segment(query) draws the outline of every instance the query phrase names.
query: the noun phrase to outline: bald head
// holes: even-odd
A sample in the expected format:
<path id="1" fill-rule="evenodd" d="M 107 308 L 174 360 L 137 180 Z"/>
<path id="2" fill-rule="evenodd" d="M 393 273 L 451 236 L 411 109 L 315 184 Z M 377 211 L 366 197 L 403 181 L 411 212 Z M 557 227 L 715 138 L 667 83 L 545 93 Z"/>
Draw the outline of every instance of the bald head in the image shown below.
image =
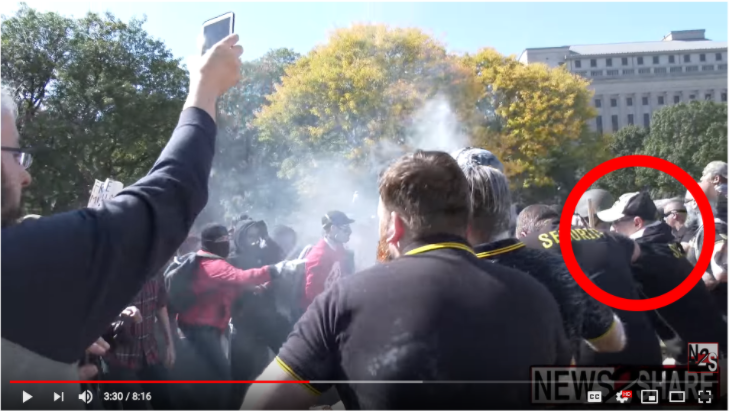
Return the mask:
<path id="1" fill-rule="evenodd" d="M 671 227 L 675 230 L 680 230 L 684 227 L 687 217 L 687 213 L 684 201 L 677 199 L 673 199 L 666 203 L 663 210 L 664 218 L 665 222 Z"/>

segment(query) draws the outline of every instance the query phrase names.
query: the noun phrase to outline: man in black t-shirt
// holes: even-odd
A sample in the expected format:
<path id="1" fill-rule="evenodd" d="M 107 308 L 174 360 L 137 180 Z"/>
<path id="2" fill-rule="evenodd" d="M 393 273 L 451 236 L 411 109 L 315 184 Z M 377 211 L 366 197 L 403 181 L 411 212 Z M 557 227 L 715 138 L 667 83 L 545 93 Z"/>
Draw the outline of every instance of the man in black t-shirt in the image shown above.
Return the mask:
<path id="1" fill-rule="evenodd" d="M 611 224 L 616 232 L 634 239 L 641 247 L 641 256 L 632 266 L 634 277 L 640 286 L 642 298 L 652 298 L 665 294 L 675 288 L 691 274 L 693 267 L 686 258 L 680 244 L 676 242 L 671 229 L 667 224 L 656 219 L 657 209 L 648 192 L 624 194 L 611 208 L 598 213 L 598 217 L 603 221 Z M 727 342 L 727 325 L 714 305 L 711 296 L 704 283 L 700 281 L 684 296 L 675 302 L 655 311 L 658 315 L 654 317 L 654 323 L 658 333 L 664 341 L 670 354 L 678 363 L 685 364 L 688 357 L 687 342 L 719 342 L 722 352 L 726 352 Z M 663 321 L 678 335 L 680 342 L 669 341 L 672 336 L 667 334 Z"/>
<path id="2" fill-rule="evenodd" d="M 570 234 L 575 257 L 584 273 L 601 289 L 613 295 L 628 299 L 639 299 L 638 291 L 632 276 L 631 262 L 639 257 L 640 253 L 638 246 L 635 242 L 625 237 L 592 229 L 573 228 Z M 597 353 L 584 347 L 581 352 L 577 361 L 578 365 L 662 365 L 662 358 L 660 344 L 648 315 L 644 312 L 614 310 L 623 323 L 627 342 L 623 351 L 616 353 Z M 558 229 L 560 215 L 546 205 L 530 205 L 518 216 L 517 229 L 522 241 L 530 248 L 545 250 L 561 254 Z"/>
<path id="3" fill-rule="evenodd" d="M 500 409 L 529 407 L 531 398 L 530 367 L 567 364 L 570 357 L 569 345 L 564 332 L 558 306 L 546 288 L 527 274 L 478 259 L 464 239 L 469 217 L 468 184 L 456 161 L 446 153 L 417 151 L 396 161 L 381 177 L 379 210 L 381 242 L 379 257 L 385 262 L 340 280 L 318 296 L 297 324 L 275 360 L 259 378 L 263 380 L 291 381 L 302 380 L 310 382 L 298 384 L 254 384 L 246 396 L 242 409 L 305 409 L 315 402 L 318 394 L 335 385 L 346 409 Z"/>
<path id="4" fill-rule="evenodd" d="M 590 296 L 575 282 L 561 257 L 547 251 L 528 248 L 508 232 L 510 224 L 511 197 L 507 177 L 498 170 L 480 162 L 478 158 L 462 157 L 461 162 L 457 159 L 469 182 L 471 195 L 471 222 L 468 238 L 479 258 L 486 259 L 528 273 L 548 288 L 559 304 L 566 334 L 571 343 L 573 354 L 578 354 L 585 338 L 597 352 L 617 352 L 623 350 L 625 343 L 623 326 L 611 309 Z"/>

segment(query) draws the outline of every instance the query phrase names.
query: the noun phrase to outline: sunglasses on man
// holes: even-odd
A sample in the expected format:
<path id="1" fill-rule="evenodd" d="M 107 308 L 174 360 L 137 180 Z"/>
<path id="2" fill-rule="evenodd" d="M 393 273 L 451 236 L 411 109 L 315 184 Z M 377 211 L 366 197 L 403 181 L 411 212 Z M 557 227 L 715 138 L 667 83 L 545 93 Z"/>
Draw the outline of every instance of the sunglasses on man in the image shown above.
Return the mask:
<path id="1" fill-rule="evenodd" d="M 686 215 L 686 210 L 673 210 L 666 213 L 664 213 L 664 217 L 667 218 L 673 215 L 681 213 L 685 213 Z"/>

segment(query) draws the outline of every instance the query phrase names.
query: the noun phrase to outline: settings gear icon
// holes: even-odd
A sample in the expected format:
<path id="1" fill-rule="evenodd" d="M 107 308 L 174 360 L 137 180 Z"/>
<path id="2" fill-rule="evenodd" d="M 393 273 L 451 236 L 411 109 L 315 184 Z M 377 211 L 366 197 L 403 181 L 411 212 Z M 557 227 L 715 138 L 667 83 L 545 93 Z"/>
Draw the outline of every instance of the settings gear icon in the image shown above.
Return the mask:
<path id="1" fill-rule="evenodd" d="M 620 391 L 616 393 L 616 400 L 621 403 L 624 403 L 628 401 L 629 399 L 629 397 L 623 397 L 622 392 Z"/>

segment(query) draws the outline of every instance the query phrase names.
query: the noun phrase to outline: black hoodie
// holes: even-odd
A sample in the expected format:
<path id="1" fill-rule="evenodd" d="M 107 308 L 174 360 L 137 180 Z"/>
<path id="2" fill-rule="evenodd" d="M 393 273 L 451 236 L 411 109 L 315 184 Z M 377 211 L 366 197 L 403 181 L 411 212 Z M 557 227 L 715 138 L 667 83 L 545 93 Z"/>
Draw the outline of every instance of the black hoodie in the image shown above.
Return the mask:
<path id="1" fill-rule="evenodd" d="M 258 268 L 267 265 L 275 264 L 283 260 L 284 257 L 281 248 L 271 239 L 267 235 L 261 235 L 267 239 L 264 248 L 255 248 L 245 243 L 246 234 L 252 227 L 259 227 L 262 234 L 266 233 L 266 224 L 262 221 L 257 221 L 250 219 L 246 219 L 237 223 L 233 235 L 233 254 L 229 259 L 229 263 L 240 269 L 245 269 Z"/>
<path id="2" fill-rule="evenodd" d="M 641 257 L 632 266 L 635 278 L 641 287 L 641 292 L 645 298 L 652 298 L 666 293 L 677 287 L 691 273 L 693 266 L 685 257 L 681 245 L 677 243 L 669 226 L 662 222 L 645 229 L 641 236 L 634 239 L 641 247 Z M 719 342 L 721 351 L 727 352 L 727 325 L 720 314 L 703 282 L 699 281 L 687 294 L 675 302 L 655 311 L 669 325 L 683 341 L 679 352 L 671 353 L 677 361 L 687 362 L 687 342 Z"/>

